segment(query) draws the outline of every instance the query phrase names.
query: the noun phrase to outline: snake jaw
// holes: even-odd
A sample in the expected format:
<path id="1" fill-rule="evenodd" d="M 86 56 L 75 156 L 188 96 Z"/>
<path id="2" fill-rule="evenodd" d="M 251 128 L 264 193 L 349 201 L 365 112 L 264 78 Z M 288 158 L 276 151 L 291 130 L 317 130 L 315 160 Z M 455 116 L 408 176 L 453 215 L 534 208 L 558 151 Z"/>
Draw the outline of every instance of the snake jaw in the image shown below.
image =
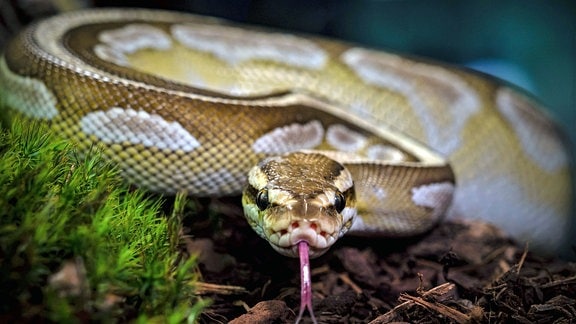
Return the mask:
<path id="1" fill-rule="evenodd" d="M 283 207 L 277 207 L 265 212 L 261 211 L 254 205 L 244 201 L 244 209 L 246 217 L 250 225 L 258 235 L 267 240 L 276 251 L 283 255 L 298 258 L 298 250 L 297 246 L 299 242 L 305 242 L 308 244 L 311 258 L 316 258 L 323 254 L 341 237 L 346 234 L 352 225 L 356 215 L 356 208 L 353 206 L 347 207 L 340 213 L 336 213 L 332 210 L 323 208 L 319 208 L 318 213 L 313 217 L 308 217 L 296 214 L 287 210 Z"/>
<path id="2" fill-rule="evenodd" d="M 341 237 L 348 231 L 356 214 L 356 207 L 347 207 L 340 213 L 336 213 L 332 208 L 326 208 L 318 203 L 319 199 L 315 199 L 295 201 L 293 204 L 279 208 L 275 212 L 271 212 L 271 215 L 282 215 L 282 217 L 263 217 L 263 225 L 265 237 L 276 251 L 286 256 L 294 257 L 298 257 L 298 244 L 305 241 L 309 247 L 309 254 L 311 258 L 316 258 L 323 254 Z M 307 207 L 303 210 L 302 205 Z"/>
<path id="3" fill-rule="evenodd" d="M 294 257 L 298 257 L 298 243 L 305 242 L 309 245 L 310 257 L 315 258 L 325 253 L 336 241 L 339 237 L 339 231 L 327 231 L 315 221 L 303 220 L 291 222 L 288 227 L 277 230 L 271 229 L 268 238 L 271 245 L 275 250 L 284 255 Z"/>

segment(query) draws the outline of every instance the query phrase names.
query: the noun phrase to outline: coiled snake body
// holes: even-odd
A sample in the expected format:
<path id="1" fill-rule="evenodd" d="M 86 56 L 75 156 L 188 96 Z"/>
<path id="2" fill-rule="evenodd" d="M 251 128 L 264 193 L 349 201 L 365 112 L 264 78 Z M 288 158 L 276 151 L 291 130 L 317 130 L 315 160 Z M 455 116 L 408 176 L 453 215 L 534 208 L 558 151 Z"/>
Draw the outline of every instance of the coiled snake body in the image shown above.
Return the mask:
<path id="1" fill-rule="evenodd" d="M 363 235 L 412 235 L 424 232 L 444 216 L 479 218 L 498 224 L 518 238 L 531 240 L 533 245 L 555 251 L 566 237 L 571 193 L 569 158 L 554 125 L 537 109 L 538 104 L 525 95 L 484 76 L 461 69 L 313 37 L 299 37 L 230 24 L 214 19 L 160 11 L 108 9 L 76 12 L 50 18 L 28 28 L 7 47 L 0 62 L 0 90 L 5 120 L 15 115 L 47 121 L 58 134 L 75 140 L 82 150 L 97 142 L 108 157 L 118 163 L 127 179 L 150 190 L 171 193 L 183 190 L 196 196 L 234 195 L 244 190 L 243 203 L 248 222 L 282 254 L 298 256 L 298 242 L 308 241 L 312 256 L 319 255 L 348 230 Z"/>

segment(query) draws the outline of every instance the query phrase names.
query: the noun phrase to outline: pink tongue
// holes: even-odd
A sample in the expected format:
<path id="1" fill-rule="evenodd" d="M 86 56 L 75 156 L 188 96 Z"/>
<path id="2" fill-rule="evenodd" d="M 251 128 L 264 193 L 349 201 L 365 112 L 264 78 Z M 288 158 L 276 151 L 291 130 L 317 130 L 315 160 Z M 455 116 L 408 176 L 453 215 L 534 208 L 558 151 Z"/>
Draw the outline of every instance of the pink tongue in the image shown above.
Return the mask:
<path id="1" fill-rule="evenodd" d="M 300 260 L 301 280 L 301 302 L 299 314 L 296 320 L 296 324 L 301 320 L 304 313 L 307 308 L 313 323 L 317 323 L 313 312 L 312 299 L 311 277 L 310 273 L 309 252 L 309 248 L 308 243 L 304 241 L 300 241 L 298 244 L 299 256 Z"/>

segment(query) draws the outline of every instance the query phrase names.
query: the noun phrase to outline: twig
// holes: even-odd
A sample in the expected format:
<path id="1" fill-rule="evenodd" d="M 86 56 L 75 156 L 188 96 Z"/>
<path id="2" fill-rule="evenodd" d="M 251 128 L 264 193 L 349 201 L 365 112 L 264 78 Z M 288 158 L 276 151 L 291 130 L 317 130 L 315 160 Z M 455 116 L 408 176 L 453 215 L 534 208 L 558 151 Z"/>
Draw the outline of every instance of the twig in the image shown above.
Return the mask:
<path id="1" fill-rule="evenodd" d="M 350 278 L 347 273 L 342 273 L 337 276 L 343 281 L 343 282 L 351 287 L 357 294 L 361 294 L 362 293 L 362 289 L 350 279 Z"/>
<path id="2" fill-rule="evenodd" d="M 453 320 L 458 323 L 469 323 L 471 318 L 470 316 L 463 313 L 455 309 L 442 304 L 436 302 L 432 303 L 425 300 L 421 297 L 410 296 L 406 294 L 402 294 L 398 300 L 403 301 L 412 302 L 423 307 L 447 317 Z"/>
<path id="3" fill-rule="evenodd" d="M 368 324 L 374 324 L 389 323 L 388 319 L 393 318 L 396 313 L 402 310 L 410 307 L 418 303 L 408 298 L 402 298 L 409 295 L 403 295 L 398 299 L 405 302 L 398 305 L 388 312 L 378 317 Z M 418 298 L 424 301 L 424 298 L 435 296 L 441 297 L 446 296 L 452 293 L 456 288 L 455 284 L 451 283 L 445 283 L 431 289 L 427 291 L 422 293 L 421 297 L 413 297 Z"/>
<path id="4" fill-rule="evenodd" d="M 195 293 L 198 295 L 214 294 L 223 295 L 230 295 L 243 294 L 248 292 L 244 287 L 239 286 L 223 285 L 201 282 L 194 283 L 196 288 Z"/>
<path id="5" fill-rule="evenodd" d="M 528 250 L 529 244 L 530 243 L 526 242 L 523 254 L 522 255 L 517 268 L 516 270 L 516 274 L 519 275 L 521 268 L 522 268 L 528 253 Z"/>

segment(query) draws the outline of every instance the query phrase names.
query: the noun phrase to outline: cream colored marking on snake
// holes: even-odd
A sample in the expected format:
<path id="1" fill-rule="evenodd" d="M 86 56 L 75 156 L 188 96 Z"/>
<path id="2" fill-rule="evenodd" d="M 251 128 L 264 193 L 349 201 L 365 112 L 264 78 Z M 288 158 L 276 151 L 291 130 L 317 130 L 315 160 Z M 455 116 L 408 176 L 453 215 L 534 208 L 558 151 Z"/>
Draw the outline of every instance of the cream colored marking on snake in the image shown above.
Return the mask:
<path id="1" fill-rule="evenodd" d="M 459 134 L 469 118 L 473 116 L 479 109 L 479 100 L 474 90 L 469 87 L 467 83 L 449 70 L 434 66 L 414 62 L 395 55 L 358 48 L 353 48 L 342 54 L 342 60 L 349 66 L 367 83 L 391 89 L 404 95 L 421 120 L 421 124 L 424 128 L 430 144 L 442 153 L 448 155 L 455 151 L 461 143 Z M 430 106 L 435 99 L 445 104 L 444 118 L 449 118 L 449 122 L 438 122 Z M 436 96 L 431 93 L 437 91 L 441 91 L 443 96 Z M 403 74 L 413 75 L 413 78 L 405 78 Z M 421 78 L 427 82 L 414 82 Z"/>
<path id="2" fill-rule="evenodd" d="M 328 144 L 337 149 L 347 152 L 357 152 L 361 150 L 366 144 L 367 138 L 364 136 L 347 128 L 346 126 L 337 124 L 329 127 L 326 133 L 326 140 Z"/>
<path id="3" fill-rule="evenodd" d="M 174 151 L 181 150 L 184 152 L 190 152 L 201 145 L 195 138 L 191 135 L 177 122 L 167 122 L 157 115 L 148 113 L 144 111 L 137 111 L 130 109 L 125 109 L 118 107 L 113 107 L 106 111 L 97 111 L 89 113 L 82 117 L 80 121 L 80 125 L 83 133 L 94 136 L 106 144 L 129 142 L 133 144 L 140 144 L 149 148 L 154 147 L 160 149 L 166 149 Z"/>
<path id="4" fill-rule="evenodd" d="M 544 170 L 551 172 L 566 166 L 568 163 L 566 155 L 557 153 L 563 150 L 562 143 L 557 141 L 554 131 L 553 125 L 543 116 L 534 112 L 531 108 L 534 104 L 530 103 L 529 99 L 513 92 L 510 89 L 504 88 L 498 91 L 496 100 L 498 108 L 518 136 L 522 146 L 528 156 Z"/>
<path id="5" fill-rule="evenodd" d="M 99 39 L 102 43 L 95 46 L 94 51 L 98 57 L 104 60 L 110 61 L 122 66 L 128 66 L 129 64 L 126 54 L 130 54 L 145 49 L 167 50 L 173 45 L 170 36 L 165 33 L 160 29 L 144 24 L 130 24 L 122 28 L 100 33 Z"/>
<path id="6" fill-rule="evenodd" d="M 305 124 L 299 124 L 297 123 L 279 127 L 255 140 L 252 149 L 256 153 L 278 154 L 291 152 L 303 149 L 311 149 L 321 144 L 324 136 L 324 130 L 322 125 L 319 121 L 315 120 Z"/>
<path id="7" fill-rule="evenodd" d="M 14 91 L 4 93 L 1 99 L 4 105 L 10 106 L 19 111 L 24 115 L 34 118 L 50 120 L 59 114 L 56 108 L 56 100 L 50 90 L 46 88 L 44 84 L 40 81 L 32 78 L 22 77 L 14 73 L 7 68 L 5 58 L 0 59 L 0 70 L 4 72 L 0 76 L 0 83 L 5 84 L 10 84 Z"/>
<path id="8" fill-rule="evenodd" d="M 276 34 L 256 32 L 249 34 L 240 29 L 223 26 L 208 26 L 201 24 L 187 24 L 183 25 L 175 25 L 170 29 L 174 38 L 191 49 L 211 53 L 220 59 L 232 65 L 240 64 L 244 61 L 257 60 L 270 60 L 280 63 L 286 63 L 294 66 L 315 69 L 321 69 L 327 60 L 324 51 L 312 42 L 286 34 Z"/>
<path id="9" fill-rule="evenodd" d="M 531 246 L 550 251 L 560 248 L 568 232 L 571 191 L 569 157 L 555 125 L 541 112 L 537 102 L 496 81 L 459 68 L 352 46 L 341 42 L 309 36 L 292 36 L 192 15 L 148 10 L 106 9 L 68 13 L 32 25 L 6 47 L 0 65 L 0 101 L 3 110 L 1 115 L 8 123 L 16 117 L 45 120 L 60 136 L 76 140 L 81 150 L 98 143 L 105 155 L 120 166 L 127 180 L 151 190 L 172 193 L 183 190 L 198 196 L 219 196 L 243 193 L 243 203 L 248 222 L 279 252 L 296 257 L 298 240 L 309 240 L 312 256 L 323 254 L 339 237 L 348 232 L 360 235 L 406 236 L 425 232 L 445 217 L 479 218 L 495 223 L 521 240 L 531 240 Z"/>
<path id="10" fill-rule="evenodd" d="M 453 196 L 454 186 L 452 183 L 446 182 L 436 183 L 427 184 L 417 187 L 412 188 L 411 192 L 412 194 L 412 200 L 416 205 L 430 208 L 434 210 L 433 214 L 439 218 L 443 212 L 445 212 L 449 205 Z"/>
<path id="11" fill-rule="evenodd" d="M 370 159 L 375 160 L 401 161 L 406 159 L 406 156 L 399 150 L 391 146 L 387 145 L 376 144 L 371 146 L 367 148 L 366 156 Z"/>

